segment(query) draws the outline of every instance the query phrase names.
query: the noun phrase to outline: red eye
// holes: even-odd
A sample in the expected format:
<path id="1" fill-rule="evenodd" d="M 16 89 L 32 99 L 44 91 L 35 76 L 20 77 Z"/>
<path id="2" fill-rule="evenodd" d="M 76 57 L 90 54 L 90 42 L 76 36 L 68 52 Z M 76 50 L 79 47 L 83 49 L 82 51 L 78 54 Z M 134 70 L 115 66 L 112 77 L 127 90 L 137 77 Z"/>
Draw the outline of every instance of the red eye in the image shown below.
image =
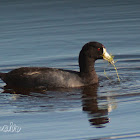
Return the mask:
<path id="1" fill-rule="evenodd" d="M 100 51 L 100 48 L 98 48 L 98 51 Z"/>

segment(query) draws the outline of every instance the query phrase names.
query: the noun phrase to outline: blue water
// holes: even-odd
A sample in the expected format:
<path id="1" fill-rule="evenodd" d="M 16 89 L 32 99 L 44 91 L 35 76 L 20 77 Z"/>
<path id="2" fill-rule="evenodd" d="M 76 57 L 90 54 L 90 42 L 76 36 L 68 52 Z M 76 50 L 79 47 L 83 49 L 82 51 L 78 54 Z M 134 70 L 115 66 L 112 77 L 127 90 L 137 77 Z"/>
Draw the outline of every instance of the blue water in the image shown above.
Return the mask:
<path id="1" fill-rule="evenodd" d="M 16 68 L 24 66 L 41 66 L 69 69 L 78 71 L 78 58 L 79 52 L 84 44 L 90 41 L 99 41 L 106 47 L 109 53 L 113 54 L 118 62 L 116 63 L 121 81 L 119 84 L 114 68 L 110 66 L 102 60 L 97 60 L 95 67 L 100 79 L 100 84 L 98 88 L 96 87 L 89 89 L 75 89 L 39 92 L 33 92 L 21 94 L 12 94 L 7 91 L 4 94 L 3 86 L 6 84 L 0 81 L 0 127 L 8 125 L 12 122 L 21 128 L 21 132 L 0 132 L 1 139 L 12 140 L 40 139 L 49 140 L 81 140 L 86 139 L 90 140 L 113 139 L 140 139 L 140 125 L 139 121 L 140 111 L 140 43 L 139 39 L 140 37 L 140 2 L 136 0 L 116 1 L 106 0 L 108 1 L 82 0 L 61 1 L 51 0 L 46 1 L 44 0 L 26 0 L 18 1 L 2 0 L 0 3 L 0 72 L 8 72 Z M 105 69 L 110 80 L 107 79 L 104 74 Z"/>

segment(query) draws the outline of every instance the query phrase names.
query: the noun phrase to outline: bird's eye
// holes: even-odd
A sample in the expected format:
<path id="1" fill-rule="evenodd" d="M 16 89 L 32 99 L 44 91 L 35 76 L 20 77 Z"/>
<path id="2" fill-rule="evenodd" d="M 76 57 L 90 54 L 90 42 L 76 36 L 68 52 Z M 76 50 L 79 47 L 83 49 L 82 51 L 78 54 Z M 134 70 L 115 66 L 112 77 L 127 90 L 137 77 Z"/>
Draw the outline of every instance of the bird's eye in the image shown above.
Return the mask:
<path id="1" fill-rule="evenodd" d="M 98 48 L 98 51 L 100 51 L 100 48 Z"/>

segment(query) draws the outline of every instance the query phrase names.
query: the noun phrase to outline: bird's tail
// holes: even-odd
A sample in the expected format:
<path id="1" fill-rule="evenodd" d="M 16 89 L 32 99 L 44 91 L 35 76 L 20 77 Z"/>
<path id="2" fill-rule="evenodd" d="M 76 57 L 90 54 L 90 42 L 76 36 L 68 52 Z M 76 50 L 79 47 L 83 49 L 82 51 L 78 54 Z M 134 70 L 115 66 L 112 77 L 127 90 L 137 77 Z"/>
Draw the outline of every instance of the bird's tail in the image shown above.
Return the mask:
<path id="1" fill-rule="evenodd" d="M 5 76 L 5 73 L 1 73 L 0 71 L 0 77 L 2 80 Z"/>

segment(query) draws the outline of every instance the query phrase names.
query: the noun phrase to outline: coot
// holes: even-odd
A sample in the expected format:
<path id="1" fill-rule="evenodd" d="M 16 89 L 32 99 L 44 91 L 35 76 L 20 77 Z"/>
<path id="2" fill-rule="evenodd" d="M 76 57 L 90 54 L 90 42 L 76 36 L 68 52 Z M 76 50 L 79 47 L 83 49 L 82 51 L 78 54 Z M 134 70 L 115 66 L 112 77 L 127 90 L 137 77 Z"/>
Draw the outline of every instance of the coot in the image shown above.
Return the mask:
<path id="1" fill-rule="evenodd" d="M 79 64 L 80 70 L 79 72 L 75 71 L 66 70 L 53 68 L 41 67 L 26 67 L 18 68 L 7 73 L 0 73 L 0 78 L 10 87 L 15 87 L 34 88 L 38 87 L 55 88 L 60 87 L 64 88 L 73 87 L 78 87 L 95 84 L 96 83 L 98 83 L 98 77 L 96 73 L 94 68 L 94 64 L 97 59 L 103 59 L 103 55 L 104 55 L 104 59 L 108 59 L 111 57 L 107 52 L 105 48 L 101 43 L 97 42 L 90 42 L 85 44 L 80 52 L 79 57 Z"/>

